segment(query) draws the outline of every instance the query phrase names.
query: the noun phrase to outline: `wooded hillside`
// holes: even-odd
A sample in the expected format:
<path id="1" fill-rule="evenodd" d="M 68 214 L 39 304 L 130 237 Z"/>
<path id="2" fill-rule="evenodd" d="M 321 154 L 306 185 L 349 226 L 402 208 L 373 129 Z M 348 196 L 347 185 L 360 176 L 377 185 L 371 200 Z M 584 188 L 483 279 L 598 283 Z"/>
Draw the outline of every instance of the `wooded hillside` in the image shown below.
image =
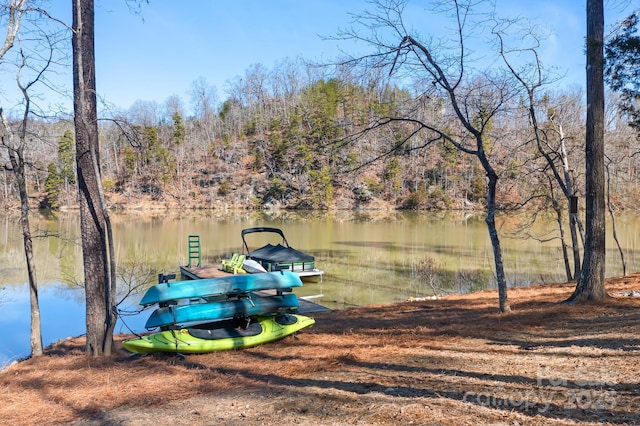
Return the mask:
<path id="1" fill-rule="evenodd" d="M 383 208 L 420 209 L 471 209 L 483 206 L 486 188 L 485 177 L 478 162 L 420 126 L 420 122 L 436 123 L 456 138 L 465 139 L 464 131 L 437 91 L 399 89 L 382 77 L 359 78 L 349 74 L 325 79 L 310 67 L 286 61 L 270 71 L 257 64 L 230 85 L 228 98 L 220 103 L 204 79 L 193 83 L 189 106 L 176 95 L 162 104 L 140 101 L 126 111 L 104 117 L 100 124 L 103 185 L 112 205 L 122 207 L 148 201 L 172 207 L 218 209 L 223 208 L 376 209 Z M 533 202 L 536 209 L 550 205 L 559 193 L 543 153 L 559 164 L 565 150 L 577 198 L 583 197 L 584 117 L 583 93 L 578 90 L 552 90 L 536 101 L 543 152 L 537 144 L 523 95 L 515 84 L 508 100 L 490 122 L 490 146 L 485 147 L 500 174 L 498 202 L 501 209 Z M 32 122 L 32 143 L 29 148 L 30 183 L 40 207 L 55 209 L 75 205 L 73 136 L 71 123 Z M 612 208 L 617 209 L 638 208 L 638 140 L 629 126 L 617 115 L 612 101 L 606 137 Z M 0 202 L 4 207 L 18 204 L 11 172 L 4 170 Z M 483 100 L 478 98 L 475 105 L 466 105 L 480 121 L 483 117 Z M 464 83 L 476 92 L 485 82 L 480 78 Z M 406 120 L 379 127 L 380 120 L 391 120 L 402 116 Z"/>

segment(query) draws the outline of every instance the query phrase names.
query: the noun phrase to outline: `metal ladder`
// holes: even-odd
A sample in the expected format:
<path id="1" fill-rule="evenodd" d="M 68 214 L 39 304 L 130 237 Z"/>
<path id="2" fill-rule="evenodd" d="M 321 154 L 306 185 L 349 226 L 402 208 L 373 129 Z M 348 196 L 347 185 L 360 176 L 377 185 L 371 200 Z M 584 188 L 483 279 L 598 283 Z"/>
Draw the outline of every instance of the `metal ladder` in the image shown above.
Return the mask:
<path id="1" fill-rule="evenodd" d="M 200 235 L 188 235 L 188 252 L 189 258 L 187 267 L 197 266 L 195 267 L 201 267 L 201 254 Z M 192 265 L 192 260 L 197 260 L 197 264 Z"/>

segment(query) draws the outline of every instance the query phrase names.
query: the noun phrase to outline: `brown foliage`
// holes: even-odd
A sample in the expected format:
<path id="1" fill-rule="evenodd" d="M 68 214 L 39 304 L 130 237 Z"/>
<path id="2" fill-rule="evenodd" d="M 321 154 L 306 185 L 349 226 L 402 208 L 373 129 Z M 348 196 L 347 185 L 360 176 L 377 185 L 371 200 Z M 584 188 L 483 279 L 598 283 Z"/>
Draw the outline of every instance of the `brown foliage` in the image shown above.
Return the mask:
<path id="1" fill-rule="evenodd" d="M 122 350 L 110 359 L 93 359 L 83 354 L 84 338 L 68 339 L 47 349 L 45 356 L 17 363 L 0 372 L 1 397 L 0 416 L 6 424 L 111 424 L 134 425 L 161 424 L 402 424 L 553 424 L 640 423 L 637 386 L 640 325 L 640 300 L 632 297 L 612 297 L 603 304 L 571 306 L 557 303 L 571 294 L 573 283 L 510 289 L 513 312 L 499 315 L 495 307 L 496 294 L 492 291 L 452 296 L 438 300 L 415 301 L 316 314 L 317 325 L 292 338 L 246 350 L 179 357 L 171 355 L 131 356 Z M 609 292 L 630 291 L 640 287 L 639 274 L 606 282 Z"/>

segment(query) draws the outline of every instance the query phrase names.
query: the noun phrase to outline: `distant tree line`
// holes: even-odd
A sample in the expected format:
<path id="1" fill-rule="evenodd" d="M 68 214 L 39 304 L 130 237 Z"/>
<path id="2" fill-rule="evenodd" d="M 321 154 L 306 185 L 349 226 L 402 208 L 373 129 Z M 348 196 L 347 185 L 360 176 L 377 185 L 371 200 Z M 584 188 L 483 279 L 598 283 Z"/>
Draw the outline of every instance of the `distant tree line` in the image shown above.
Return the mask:
<path id="1" fill-rule="evenodd" d="M 350 75 L 314 76 L 314 69 L 288 61 L 269 71 L 257 64 L 230 85 L 229 97 L 219 104 L 214 89 L 201 80 L 193 83 L 190 115 L 180 97 L 173 96 L 164 103 L 138 101 L 128 110 L 100 123 L 102 182 L 112 205 L 124 206 L 144 200 L 185 208 L 262 208 L 271 206 L 302 209 L 396 208 L 401 209 L 480 209 L 486 197 L 485 175 L 475 162 L 443 140 L 410 139 L 408 144 L 402 143 L 417 129 L 406 121 L 365 133 L 367 137 L 357 137 L 359 131 L 370 126 L 378 117 L 410 116 L 437 123 L 454 134 L 461 129 L 438 95 L 420 96 L 400 88 L 381 77 L 364 80 Z M 548 179 L 550 169 L 536 142 L 524 96 L 512 96 L 492 120 L 486 149 L 500 175 L 501 186 L 496 198 L 500 209 L 532 203 L 534 208 L 550 207 L 555 198 L 553 185 Z M 73 135 L 71 123 L 33 122 L 32 127 L 38 136 L 28 148 L 30 183 L 41 207 L 53 209 L 76 204 L 77 196 L 74 181 Z M 575 195 L 583 193 L 583 178 L 579 171 L 583 163 L 584 119 L 583 93 L 577 88 L 562 90 L 553 88 L 535 98 L 538 110 L 544 112 L 537 123 L 552 161 L 561 161 L 560 147 L 562 143 Z M 637 151 L 640 147 L 636 135 L 616 109 L 610 107 L 606 131 L 607 155 L 612 203 L 616 209 L 638 209 L 639 180 Z M 17 203 L 17 194 L 11 174 L 3 172 L 0 201 L 5 207 Z M 608 105 L 615 107 L 617 99 L 611 93 Z M 482 85 L 480 78 L 465 85 Z M 482 116 L 481 107 L 476 114 L 479 121 Z"/>
<path id="2" fill-rule="evenodd" d="M 254 208 L 341 209 L 366 208 L 427 209 L 482 209 L 486 199 L 486 174 L 478 164 L 443 138 L 418 135 L 414 122 L 436 123 L 445 135 L 458 136 L 463 132 L 443 93 L 428 89 L 429 83 L 415 80 L 412 86 L 401 87 L 387 74 L 373 68 L 360 71 L 341 66 L 331 72 L 287 58 L 270 69 L 257 63 L 227 84 L 224 101 L 218 98 L 216 90 L 203 77 L 193 82 L 189 93 L 168 98 L 163 104 L 139 100 L 127 110 L 103 115 L 100 125 L 102 183 L 111 206 L 121 207 L 146 201 L 184 208 Z M 483 126 L 485 150 L 501 179 L 495 199 L 500 210 L 528 205 L 531 212 L 564 209 L 564 195 L 581 200 L 584 195 L 584 94 L 580 88 L 546 84 L 529 93 L 515 81 L 505 81 L 510 93 Z M 637 116 L 633 105 L 637 97 L 637 70 L 624 66 L 637 56 L 636 15 L 629 17 L 607 47 L 608 82 L 621 94 L 608 93 L 605 135 L 609 198 L 613 210 L 639 208 Z M 41 208 L 53 210 L 77 205 L 73 123 L 33 118 L 25 156 L 32 201 Z M 480 74 L 460 82 L 463 92 L 474 93 L 473 104 L 465 105 L 474 125 L 484 122 L 493 93 L 482 89 L 490 86 L 487 75 Z M 4 169 L 1 178 L 0 204 L 5 208 L 18 205 L 18 188 L 3 153 Z M 410 118 L 375 129 L 379 118 Z M 531 109 L 537 112 L 532 123 Z M 19 126 L 19 115 L 12 121 Z"/>

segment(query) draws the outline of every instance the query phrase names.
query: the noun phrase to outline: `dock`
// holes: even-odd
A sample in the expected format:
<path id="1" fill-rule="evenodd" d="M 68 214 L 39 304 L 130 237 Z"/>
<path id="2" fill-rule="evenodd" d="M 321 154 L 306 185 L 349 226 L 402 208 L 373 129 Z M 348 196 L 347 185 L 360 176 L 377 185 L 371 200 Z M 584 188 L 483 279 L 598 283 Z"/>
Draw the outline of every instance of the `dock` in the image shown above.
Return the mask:
<path id="1" fill-rule="evenodd" d="M 180 273 L 183 280 L 192 279 L 201 279 L 218 278 L 231 275 L 233 275 L 222 270 L 222 264 L 215 264 L 217 265 L 191 266 L 180 266 Z"/>
<path id="2" fill-rule="evenodd" d="M 233 275 L 222 270 L 222 264 L 217 264 L 215 265 L 189 266 L 180 266 L 180 273 L 183 280 L 194 280 L 201 279 L 218 278 Z M 326 307 L 311 301 L 302 297 L 298 298 L 299 303 L 298 312 L 301 314 L 331 311 Z M 261 296 L 265 296 L 275 294 L 275 290 L 271 291 L 259 291 L 255 293 Z"/>

